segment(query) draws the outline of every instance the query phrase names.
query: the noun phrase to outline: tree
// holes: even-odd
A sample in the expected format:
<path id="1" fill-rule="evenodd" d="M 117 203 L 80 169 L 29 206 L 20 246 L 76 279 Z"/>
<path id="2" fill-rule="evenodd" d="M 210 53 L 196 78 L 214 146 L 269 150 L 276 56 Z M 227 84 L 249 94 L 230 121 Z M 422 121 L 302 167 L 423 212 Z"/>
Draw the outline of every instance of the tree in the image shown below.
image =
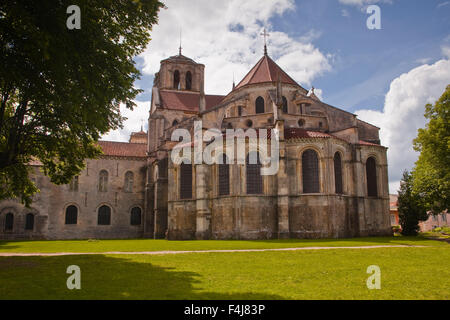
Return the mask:
<path id="1" fill-rule="evenodd" d="M 414 141 L 414 149 L 420 153 L 419 157 L 412 172 L 413 176 L 413 192 L 420 195 L 423 203 L 433 214 L 437 214 L 450 207 L 450 84 L 439 100 L 433 105 L 430 104 L 426 105 L 425 117 L 429 120 L 425 129 L 419 129 L 417 138 Z"/>
<path id="2" fill-rule="evenodd" d="M 419 228 L 419 221 L 426 221 L 428 218 L 428 214 L 423 206 L 419 195 L 414 193 L 412 189 L 412 181 L 413 177 L 409 172 L 405 170 L 402 179 L 400 183 L 400 189 L 398 195 L 398 203 L 399 219 L 402 230 L 402 235 L 417 235 Z"/>
<path id="3" fill-rule="evenodd" d="M 10 0 L 0 2 L 0 199 L 19 198 L 27 205 L 31 204 L 32 195 L 38 191 L 28 175 L 30 161 L 42 162 L 42 170 L 54 184 L 66 184 L 84 168 L 84 159 L 97 157 L 101 152 L 96 143 L 101 136 L 111 130 L 121 127 L 124 119 L 120 114 L 119 104 L 123 103 L 132 110 L 135 105 L 133 100 L 140 91 L 132 86 L 140 74 L 135 65 L 133 58 L 144 50 L 150 39 L 150 32 L 153 24 L 157 23 L 158 11 L 165 6 L 157 0 L 44 0 L 40 1 Z M 68 7 L 74 3 L 81 9 L 80 29 L 69 30 L 66 23 L 71 14 L 66 12 Z"/>

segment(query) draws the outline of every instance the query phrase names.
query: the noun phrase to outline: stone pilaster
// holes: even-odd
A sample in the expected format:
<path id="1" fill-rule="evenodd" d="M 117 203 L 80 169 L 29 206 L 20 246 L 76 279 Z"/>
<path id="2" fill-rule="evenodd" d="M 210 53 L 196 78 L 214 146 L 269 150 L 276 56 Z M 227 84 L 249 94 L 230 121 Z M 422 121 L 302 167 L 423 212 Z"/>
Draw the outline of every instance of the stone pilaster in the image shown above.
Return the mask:
<path id="1" fill-rule="evenodd" d="M 289 217 L 289 183 L 287 173 L 286 151 L 286 147 L 284 139 L 284 121 L 279 119 L 276 123 L 276 127 L 279 131 L 279 169 L 277 173 L 277 205 L 278 227 L 278 238 L 290 238 Z"/>
<path id="2" fill-rule="evenodd" d="M 196 196 L 196 233 L 195 235 L 196 239 L 211 239 L 211 212 L 209 207 L 208 192 L 208 166 L 204 164 L 200 164 L 196 166 L 196 188 L 195 192 Z"/>

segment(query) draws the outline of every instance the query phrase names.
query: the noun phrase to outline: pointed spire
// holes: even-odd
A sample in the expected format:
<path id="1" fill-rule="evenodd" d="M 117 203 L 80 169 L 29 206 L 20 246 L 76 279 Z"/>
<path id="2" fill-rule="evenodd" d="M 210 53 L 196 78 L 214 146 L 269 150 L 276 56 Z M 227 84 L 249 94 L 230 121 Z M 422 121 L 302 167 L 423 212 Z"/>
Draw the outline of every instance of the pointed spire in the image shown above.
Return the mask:
<path id="1" fill-rule="evenodd" d="M 234 71 L 233 73 L 233 77 L 232 90 L 234 90 L 236 86 L 235 84 Z"/>

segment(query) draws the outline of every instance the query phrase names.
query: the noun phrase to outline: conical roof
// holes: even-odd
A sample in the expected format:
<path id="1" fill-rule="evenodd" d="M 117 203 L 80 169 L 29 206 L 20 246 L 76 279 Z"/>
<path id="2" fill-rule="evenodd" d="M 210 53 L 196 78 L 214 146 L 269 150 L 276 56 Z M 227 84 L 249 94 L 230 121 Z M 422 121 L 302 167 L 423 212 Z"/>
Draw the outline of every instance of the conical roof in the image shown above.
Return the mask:
<path id="1" fill-rule="evenodd" d="M 295 81 L 274 62 L 268 55 L 264 55 L 258 62 L 243 79 L 234 89 L 238 89 L 246 85 L 260 83 L 270 82 L 274 82 L 278 81 L 278 77 L 280 77 L 281 82 L 288 84 L 298 85 Z"/>

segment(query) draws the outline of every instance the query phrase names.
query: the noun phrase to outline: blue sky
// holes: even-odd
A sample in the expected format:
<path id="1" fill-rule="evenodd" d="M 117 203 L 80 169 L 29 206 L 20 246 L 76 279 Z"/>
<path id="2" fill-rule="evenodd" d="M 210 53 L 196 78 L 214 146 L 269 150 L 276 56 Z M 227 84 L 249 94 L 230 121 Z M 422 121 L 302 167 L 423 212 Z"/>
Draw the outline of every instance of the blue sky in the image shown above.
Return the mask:
<path id="1" fill-rule="evenodd" d="M 450 0 L 249 0 L 245 1 L 237 0 L 165 0 L 168 9 L 161 11 L 158 24 L 152 29 L 152 40 L 148 47 L 136 60 L 143 77 L 135 85 L 145 91 L 137 97 L 138 108 L 133 111 L 123 110 L 124 115 L 129 118 L 124 129 L 113 132 L 104 137 L 109 140 L 127 141 L 130 133 L 139 129 L 143 119 L 147 119 L 150 105 L 153 76 L 159 69 L 159 61 L 178 52 L 180 29 L 182 33 L 183 54 L 205 65 L 206 91 L 210 94 L 226 94 L 231 90 L 233 74 L 237 84 L 263 54 L 263 40 L 260 34 L 263 28 L 267 28 L 270 34 L 268 46 L 269 55 L 302 86 L 308 89 L 314 86 L 319 96 L 325 102 L 358 115 L 361 119 L 379 126 L 382 144 L 388 147 L 391 192 L 395 192 L 403 169 L 411 169 L 417 158 L 411 143 L 420 127 L 425 125 L 423 114 L 425 104 L 434 102 L 439 97 L 450 82 Z M 369 4 L 377 4 L 381 10 L 381 30 L 369 30 L 365 24 L 370 15 L 365 12 Z"/>
<path id="2" fill-rule="evenodd" d="M 366 26 L 366 21 L 369 16 L 360 5 L 346 5 L 335 0 L 318 0 L 312 1 L 296 0 L 295 9 L 287 11 L 281 16 L 273 16 L 269 20 L 273 30 L 284 32 L 294 38 L 307 37 L 312 34 L 312 43 L 321 51 L 332 55 L 332 70 L 314 79 L 313 85 L 323 90 L 323 97 L 326 102 L 352 112 L 362 108 L 367 108 L 381 110 L 391 81 L 401 74 L 424 63 L 432 63 L 442 58 L 441 47 L 446 44 L 450 46 L 450 1 L 436 0 L 399 0 L 389 3 L 376 3 L 381 9 L 382 30 L 369 30 Z M 152 74 L 144 74 L 141 80 L 136 83 L 146 91 L 137 98 L 142 102 L 151 99 Z M 176 54 L 178 43 L 178 35 L 169 35 L 174 41 L 172 54 Z M 142 58 L 137 58 L 138 65 L 142 65 Z M 271 39 L 269 39 L 269 53 L 271 49 Z M 259 58 L 256 52 L 255 64 Z M 239 27 L 233 29 L 239 32 Z M 189 51 L 183 53 L 189 56 Z M 261 27 L 265 26 L 261 21 Z"/>

